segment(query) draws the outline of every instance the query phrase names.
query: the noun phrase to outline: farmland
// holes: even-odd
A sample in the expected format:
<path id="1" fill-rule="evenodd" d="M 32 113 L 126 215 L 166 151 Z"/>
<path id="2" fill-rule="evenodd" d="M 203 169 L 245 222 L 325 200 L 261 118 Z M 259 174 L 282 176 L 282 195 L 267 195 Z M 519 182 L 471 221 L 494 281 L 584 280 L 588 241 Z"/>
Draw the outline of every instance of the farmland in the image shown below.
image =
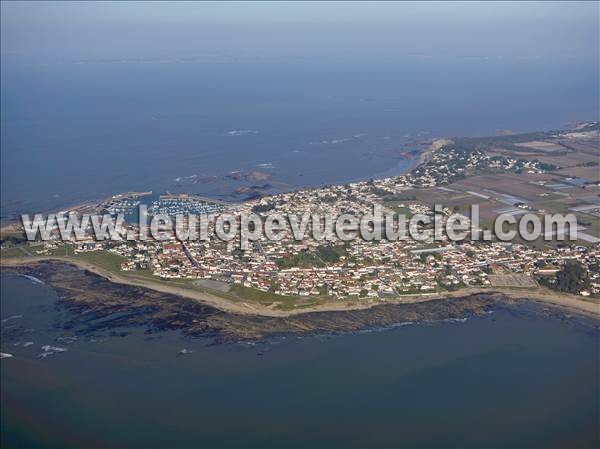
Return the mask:
<path id="1" fill-rule="evenodd" d="M 600 137 L 597 124 L 587 129 L 581 129 L 576 132 L 536 133 L 475 139 L 456 139 L 457 143 L 467 149 L 476 149 L 488 156 L 539 161 L 549 168 L 542 173 L 525 170 L 512 172 L 487 170 L 478 172 L 447 185 L 409 190 L 404 194 L 414 196 L 417 201 L 432 204 L 440 204 L 461 212 L 467 213 L 473 203 L 479 206 L 481 223 L 488 228 L 493 226 L 494 219 L 500 214 L 521 215 L 525 213 L 543 214 L 572 213 L 577 217 L 581 244 L 597 243 L 596 238 L 600 237 L 600 149 Z"/>

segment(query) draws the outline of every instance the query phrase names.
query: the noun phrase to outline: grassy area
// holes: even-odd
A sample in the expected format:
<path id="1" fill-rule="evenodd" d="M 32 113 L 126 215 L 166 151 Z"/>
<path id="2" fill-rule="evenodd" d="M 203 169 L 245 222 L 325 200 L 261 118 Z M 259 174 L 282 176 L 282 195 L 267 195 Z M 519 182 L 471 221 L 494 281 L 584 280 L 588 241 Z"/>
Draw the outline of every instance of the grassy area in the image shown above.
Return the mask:
<path id="1" fill-rule="evenodd" d="M 260 303 L 262 305 L 268 306 L 275 303 L 277 309 L 286 310 L 291 310 L 301 308 L 305 308 L 317 305 L 322 302 L 322 298 L 318 297 L 305 297 L 279 295 L 272 292 L 266 292 L 255 288 L 245 287 L 236 284 L 232 286 L 231 293 L 239 299 L 247 301 Z"/>
<path id="2" fill-rule="evenodd" d="M 319 259 L 326 263 L 334 263 L 339 261 L 340 257 L 347 255 L 347 246 L 331 246 L 321 246 L 317 248 L 316 254 Z"/>
<path id="3" fill-rule="evenodd" d="M 304 298 L 280 295 L 270 292 L 265 292 L 255 288 L 244 287 L 238 284 L 233 285 L 230 291 L 226 292 L 221 290 L 213 289 L 195 284 L 196 279 L 180 279 L 176 278 L 166 279 L 161 279 L 148 270 L 138 270 L 140 271 L 122 272 L 119 275 L 133 279 L 147 280 L 157 284 L 191 290 L 191 291 L 202 292 L 224 298 L 234 302 L 242 301 L 259 303 L 264 306 L 268 306 L 275 303 L 277 308 L 290 310 L 299 307 L 307 307 L 318 304 L 321 300 L 318 298 Z"/>
<path id="4" fill-rule="evenodd" d="M 394 212 L 395 212 L 399 215 L 404 215 L 408 221 L 409 220 L 414 216 L 412 215 L 414 215 L 411 210 L 407 207 L 403 206 L 393 206 Z"/>
<path id="5" fill-rule="evenodd" d="M 74 256 L 74 251 L 72 246 L 70 245 L 64 245 L 53 249 L 49 250 L 48 254 L 49 256 L 62 257 Z"/>
<path id="6" fill-rule="evenodd" d="M 293 267 L 321 267 L 325 264 L 314 254 L 308 251 L 301 251 L 300 253 L 292 255 L 288 255 L 282 258 L 277 260 L 278 267 L 283 269 Z"/>
<path id="7" fill-rule="evenodd" d="M 4 248 L 0 250 L 0 257 L 3 259 L 16 258 L 21 257 L 25 257 L 31 255 L 27 252 L 28 250 L 23 246 L 14 246 L 16 247 Z"/>
<path id="8" fill-rule="evenodd" d="M 88 252 L 77 254 L 68 254 L 68 257 L 78 260 L 88 262 L 100 268 L 102 268 L 112 272 L 121 272 L 121 264 L 126 261 L 126 258 L 107 251 L 94 251 L 92 252 Z"/>
<path id="9" fill-rule="evenodd" d="M 231 292 L 241 298 L 249 300 L 256 301 L 262 303 L 268 303 L 289 301 L 290 297 L 285 296 L 276 294 L 271 292 L 266 292 L 255 288 L 245 287 L 237 284 L 232 286 Z"/>
<path id="10" fill-rule="evenodd" d="M 340 257 L 347 255 L 347 248 L 344 246 L 319 246 L 315 252 L 303 251 L 294 255 L 288 255 L 276 261 L 279 268 L 302 267 L 300 268 L 322 267 L 329 263 L 334 263 L 339 261 Z"/>
<path id="11" fill-rule="evenodd" d="M 38 253 L 44 248 L 40 245 L 21 245 L 2 249 L 0 252 L 2 259 L 30 257 L 62 257 L 87 262 L 112 272 L 120 272 L 121 263 L 125 261 L 125 258 L 116 254 L 106 251 L 98 251 L 75 254 L 71 245 L 63 245 L 50 250 L 47 254 L 42 254 Z"/>

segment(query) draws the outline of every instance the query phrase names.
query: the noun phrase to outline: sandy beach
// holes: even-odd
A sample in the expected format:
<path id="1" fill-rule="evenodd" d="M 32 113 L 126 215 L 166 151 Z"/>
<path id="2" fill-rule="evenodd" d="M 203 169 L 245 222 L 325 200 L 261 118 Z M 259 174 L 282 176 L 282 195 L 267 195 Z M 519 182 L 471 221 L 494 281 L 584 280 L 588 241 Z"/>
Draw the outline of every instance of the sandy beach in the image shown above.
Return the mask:
<path id="1" fill-rule="evenodd" d="M 554 291 L 540 287 L 536 289 L 494 288 L 465 288 L 452 292 L 400 296 L 384 300 L 372 300 L 345 302 L 331 302 L 295 310 L 275 310 L 255 302 L 246 302 L 242 299 L 236 301 L 203 291 L 195 291 L 191 289 L 175 286 L 133 275 L 122 275 L 111 272 L 88 262 L 77 260 L 67 257 L 24 257 L 1 261 L 0 266 L 24 266 L 42 262 L 58 261 L 68 263 L 97 274 L 114 283 L 148 288 L 159 292 L 171 294 L 186 298 L 232 313 L 283 318 L 307 313 L 320 312 L 363 310 L 386 304 L 411 304 L 441 299 L 452 299 L 480 293 L 499 294 L 511 300 L 533 300 L 542 303 L 562 308 L 569 312 L 580 313 L 600 319 L 600 303 L 596 300 L 586 300 L 576 296 Z"/>

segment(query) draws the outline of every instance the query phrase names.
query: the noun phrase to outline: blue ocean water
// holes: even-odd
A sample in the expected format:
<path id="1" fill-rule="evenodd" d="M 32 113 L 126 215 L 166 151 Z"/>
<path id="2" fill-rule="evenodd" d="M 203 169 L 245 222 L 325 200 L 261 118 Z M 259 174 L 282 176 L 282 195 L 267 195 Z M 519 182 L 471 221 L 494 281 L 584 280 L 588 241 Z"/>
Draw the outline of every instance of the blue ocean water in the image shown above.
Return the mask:
<path id="1" fill-rule="evenodd" d="M 129 190 L 180 191 L 227 198 L 244 183 L 223 178 L 230 170 L 258 171 L 271 174 L 269 181 L 253 182 L 269 192 L 297 187 L 336 183 L 404 172 L 416 162 L 402 154 L 434 136 L 479 135 L 493 134 L 501 130 L 521 131 L 557 128 L 567 123 L 598 118 L 598 67 L 592 62 L 554 60 L 406 58 L 392 60 L 261 62 L 148 62 L 116 61 L 39 65 L 4 62 L 2 66 L 1 99 L 1 196 L 2 218 L 24 212 L 44 211 Z"/>
<path id="2" fill-rule="evenodd" d="M 62 307 L 57 307 L 57 293 L 46 286 L 22 277 L 2 276 L 2 352 L 14 355 L 0 362 L 2 447 L 303 447 L 478 447 L 598 447 L 600 441 L 598 426 L 599 367 L 597 322 L 573 317 L 566 319 L 518 308 L 453 322 L 423 323 L 355 334 L 276 338 L 257 344 L 213 345 L 211 339 L 189 339 L 174 331 L 145 336 L 142 329 L 117 328 L 115 334 L 74 337 L 61 328 L 71 317 Z M 63 352 L 44 349 L 46 345 L 67 349 Z"/>

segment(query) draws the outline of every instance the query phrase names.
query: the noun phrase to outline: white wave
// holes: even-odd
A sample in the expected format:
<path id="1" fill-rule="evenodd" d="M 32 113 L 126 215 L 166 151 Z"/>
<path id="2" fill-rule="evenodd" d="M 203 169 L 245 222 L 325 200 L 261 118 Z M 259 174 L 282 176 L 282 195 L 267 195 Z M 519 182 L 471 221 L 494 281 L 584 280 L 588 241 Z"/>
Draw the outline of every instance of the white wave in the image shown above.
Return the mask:
<path id="1" fill-rule="evenodd" d="M 27 279 L 31 280 L 32 282 L 40 284 L 44 284 L 44 282 L 37 278 L 33 276 L 24 274 L 22 276 L 26 278 Z"/>
<path id="2" fill-rule="evenodd" d="M 226 135 L 233 136 L 237 136 L 253 134 L 258 134 L 258 132 L 257 130 L 253 130 L 243 129 L 241 130 L 232 130 L 227 132 Z"/>
<path id="3" fill-rule="evenodd" d="M 179 182 L 189 180 L 193 180 L 199 176 L 198 174 L 192 174 L 194 175 L 178 177 L 174 179 L 175 182 Z"/>
<path id="4" fill-rule="evenodd" d="M 385 331 L 394 329 L 406 326 L 410 326 L 416 324 L 418 324 L 418 322 L 408 321 L 406 322 L 401 322 L 390 324 L 391 325 L 377 326 L 371 327 L 357 331 L 359 333 L 372 333 Z"/>
<path id="5" fill-rule="evenodd" d="M 469 319 L 465 317 L 466 318 L 449 318 L 441 320 L 440 320 L 441 322 L 450 323 L 463 323 L 467 321 Z"/>
<path id="6" fill-rule="evenodd" d="M 8 353 L 6 353 L 0 352 L 0 359 L 9 358 L 15 357 L 12 354 Z"/>
<path id="7" fill-rule="evenodd" d="M 65 344 L 71 344 L 78 340 L 78 337 L 76 336 L 60 336 L 56 338 L 56 341 Z"/>
<path id="8" fill-rule="evenodd" d="M 1 320 L 2 323 L 8 322 L 8 321 L 17 319 L 21 319 L 24 317 L 21 315 L 14 315 Z"/>
<path id="9" fill-rule="evenodd" d="M 44 345 L 43 347 L 42 345 L 42 350 L 46 352 L 51 352 L 49 351 L 56 352 L 65 352 L 68 350 L 65 348 L 52 346 L 50 345 Z"/>
<path id="10" fill-rule="evenodd" d="M 346 137 L 328 140 L 314 141 L 309 142 L 309 145 L 333 145 L 350 142 L 361 138 L 362 137 L 366 136 L 366 134 L 362 133 L 358 134 L 356 134 L 350 137 Z"/>
<path id="11" fill-rule="evenodd" d="M 39 358 L 45 358 L 56 353 L 62 353 L 67 351 L 67 349 L 65 348 L 52 346 L 50 345 L 43 345 L 42 348 L 43 352 L 38 355 Z"/>

